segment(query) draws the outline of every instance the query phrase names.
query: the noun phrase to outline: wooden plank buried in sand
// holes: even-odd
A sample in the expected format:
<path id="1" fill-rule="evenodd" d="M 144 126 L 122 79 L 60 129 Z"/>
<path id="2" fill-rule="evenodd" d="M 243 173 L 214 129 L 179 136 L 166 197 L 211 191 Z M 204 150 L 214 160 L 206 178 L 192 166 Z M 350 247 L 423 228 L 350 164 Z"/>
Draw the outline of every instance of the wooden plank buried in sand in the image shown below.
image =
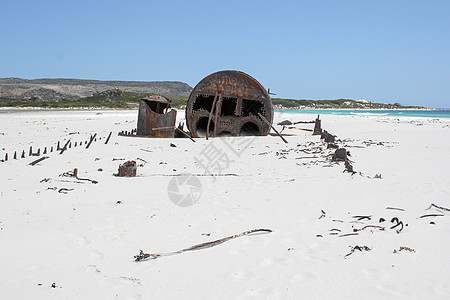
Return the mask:
<path id="1" fill-rule="evenodd" d="M 281 136 L 281 135 L 264 116 L 260 113 L 258 113 L 259 117 L 269 126 L 273 129 L 280 138 L 286 143 L 288 143 L 288 141 Z"/>

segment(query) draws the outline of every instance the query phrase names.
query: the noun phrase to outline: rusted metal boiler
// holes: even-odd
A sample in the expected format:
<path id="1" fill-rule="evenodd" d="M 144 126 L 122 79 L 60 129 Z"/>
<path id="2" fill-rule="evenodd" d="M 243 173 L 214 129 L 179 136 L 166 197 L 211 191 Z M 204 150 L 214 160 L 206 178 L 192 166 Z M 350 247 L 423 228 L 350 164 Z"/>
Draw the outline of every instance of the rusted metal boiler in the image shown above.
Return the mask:
<path id="1" fill-rule="evenodd" d="M 193 138 L 194 137 L 239 136 L 252 135 L 263 136 L 269 133 L 273 119 L 273 106 L 272 101 L 268 93 L 259 82 L 249 75 L 239 71 L 219 71 L 208 76 L 199 82 L 192 91 L 189 97 L 186 108 L 186 124 Z"/>

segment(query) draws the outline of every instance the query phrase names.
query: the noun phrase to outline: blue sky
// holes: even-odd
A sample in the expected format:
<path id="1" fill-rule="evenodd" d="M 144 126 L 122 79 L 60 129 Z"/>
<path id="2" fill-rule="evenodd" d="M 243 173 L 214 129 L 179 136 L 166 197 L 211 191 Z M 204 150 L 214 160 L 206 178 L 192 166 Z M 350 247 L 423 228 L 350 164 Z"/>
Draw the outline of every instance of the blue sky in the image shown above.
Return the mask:
<path id="1" fill-rule="evenodd" d="M 93 0 L 65 1 L 17 1 L 2 2 L 0 22 L 0 77 L 41 78 L 76 78 L 105 80 L 182 81 L 194 86 L 203 78 L 213 72 L 223 70 L 240 70 L 254 77 L 279 97 L 301 99 L 366 99 L 379 102 L 436 107 L 450 107 L 450 1 L 383 0 L 373 1 L 318 0 L 304 1 L 133 1 L 97 1 Z"/>

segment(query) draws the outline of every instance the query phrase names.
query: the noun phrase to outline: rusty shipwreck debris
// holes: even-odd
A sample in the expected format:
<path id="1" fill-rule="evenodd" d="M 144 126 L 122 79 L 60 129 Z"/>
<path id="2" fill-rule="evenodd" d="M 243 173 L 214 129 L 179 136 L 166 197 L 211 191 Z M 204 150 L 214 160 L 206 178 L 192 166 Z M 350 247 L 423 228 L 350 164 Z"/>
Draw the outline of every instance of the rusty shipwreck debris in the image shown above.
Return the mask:
<path id="1" fill-rule="evenodd" d="M 236 71 L 221 71 L 209 75 L 198 83 L 191 93 L 188 100 L 186 108 L 186 125 L 193 137 L 226 136 L 266 135 L 269 133 L 273 119 L 273 106 L 272 101 L 268 93 L 259 82 L 250 76 L 242 72 Z"/>
<path id="2" fill-rule="evenodd" d="M 176 118 L 177 110 L 171 109 L 170 100 L 160 96 L 148 96 L 140 100 L 137 128 L 136 134 L 139 136 L 145 136 L 161 138 L 173 138 L 174 136 Z"/>
<path id="3" fill-rule="evenodd" d="M 322 135 L 321 122 L 320 118 L 319 120 L 319 116 L 318 114 L 316 121 L 315 119 L 315 124 L 313 132 L 313 135 Z"/>
<path id="4" fill-rule="evenodd" d="M 137 170 L 136 161 L 128 161 L 120 165 L 119 164 L 118 174 L 115 176 L 124 177 L 135 177 L 136 175 Z"/>

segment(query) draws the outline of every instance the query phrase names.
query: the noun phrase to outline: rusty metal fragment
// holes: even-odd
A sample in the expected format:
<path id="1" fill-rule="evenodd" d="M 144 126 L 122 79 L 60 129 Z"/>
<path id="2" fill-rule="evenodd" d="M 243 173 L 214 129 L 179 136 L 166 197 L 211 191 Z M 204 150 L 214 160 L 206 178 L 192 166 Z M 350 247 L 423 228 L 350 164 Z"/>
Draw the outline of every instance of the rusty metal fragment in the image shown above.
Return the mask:
<path id="1" fill-rule="evenodd" d="M 137 169 L 136 162 L 134 161 L 128 161 L 118 166 L 119 167 L 117 176 L 122 177 L 135 177 L 136 175 Z"/>
<path id="2" fill-rule="evenodd" d="M 273 119 L 273 106 L 272 101 L 268 93 L 259 82 L 250 76 L 242 72 L 236 71 L 221 71 L 212 74 L 200 81 L 193 90 L 189 97 L 186 108 L 186 124 L 193 137 L 260 135 L 266 135 L 269 133 Z M 260 113 L 269 123 L 268 125 L 259 115 Z"/>
<path id="3" fill-rule="evenodd" d="M 319 118 L 319 114 L 316 120 L 315 119 L 315 124 L 314 128 L 313 135 L 321 135 L 322 133 L 321 124 L 321 120 Z"/>
<path id="4" fill-rule="evenodd" d="M 169 110 L 171 101 L 161 96 L 148 96 L 140 100 L 137 129 L 137 136 L 146 136 L 162 138 L 174 138 L 174 130 L 176 119 L 176 115 L 177 111 L 173 109 Z M 158 129 L 160 128 L 166 128 L 164 129 Z"/>

